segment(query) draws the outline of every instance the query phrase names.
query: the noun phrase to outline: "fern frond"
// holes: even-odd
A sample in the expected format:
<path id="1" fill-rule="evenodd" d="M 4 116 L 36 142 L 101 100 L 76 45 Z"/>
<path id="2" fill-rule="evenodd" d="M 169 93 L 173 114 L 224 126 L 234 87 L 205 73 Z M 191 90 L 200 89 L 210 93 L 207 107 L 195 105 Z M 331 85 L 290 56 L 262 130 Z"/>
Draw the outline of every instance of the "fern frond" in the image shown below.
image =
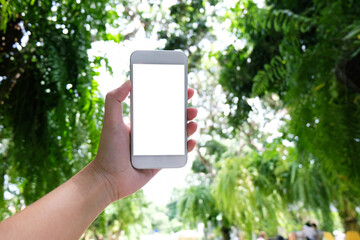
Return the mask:
<path id="1" fill-rule="evenodd" d="M 271 83 L 282 81 L 286 76 L 286 71 L 285 66 L 280 56 L 275 56 L 270 62 L 270 64 L 265 64 L 264 66 L 264 70 L 258 71 L 257 75 L 254 77 L 253 82 L 254 80 L 253 89 L 253 94 L 260 95 L 264 93 L 268 88 Z"/>
<path id="2" fill-rule="evenodd" d="M 314 19 L 309 18 L 298 14 L 296 14 L 289 10 L 274 10 L 269 14 L 265 27 L 269 29 L 274 29 L 275 31 L 284 33 L 303 32 L 303 33 L 309 31 L 311 27 L 315 24 Z"/>

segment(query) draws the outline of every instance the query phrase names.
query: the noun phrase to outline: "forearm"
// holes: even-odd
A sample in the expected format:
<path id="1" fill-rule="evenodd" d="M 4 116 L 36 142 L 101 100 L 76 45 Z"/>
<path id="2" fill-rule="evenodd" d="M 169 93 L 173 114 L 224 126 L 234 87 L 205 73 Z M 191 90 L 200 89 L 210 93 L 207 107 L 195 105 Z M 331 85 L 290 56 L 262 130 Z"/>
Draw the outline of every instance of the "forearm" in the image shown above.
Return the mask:
<path id="1" fill-rule="evenodd" d="M 90 224 L 103 210 L 107 205 L 111 203 L 111 199 L 106 188 L 106 181 L 95 170 L 90 163 L 81 171 L 66 182 L 36 202 L 27 207 L 22 211 L 8 219 L 0 223 L 0 239 L 47 239 L 79 239 L 82 234 Z"/>

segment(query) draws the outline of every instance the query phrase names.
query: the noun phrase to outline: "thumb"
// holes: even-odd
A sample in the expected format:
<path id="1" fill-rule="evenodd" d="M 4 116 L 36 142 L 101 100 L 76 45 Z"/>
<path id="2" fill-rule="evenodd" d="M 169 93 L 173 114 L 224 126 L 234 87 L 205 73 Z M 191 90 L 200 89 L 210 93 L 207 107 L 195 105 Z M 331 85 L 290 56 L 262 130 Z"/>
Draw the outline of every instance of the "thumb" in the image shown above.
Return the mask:
<path id="1" fill-rule="evenodd" d="M 119 88 L 113 90 L 108 93 L 107 94 L 105 100 L 105 119 L 108 119 L 107 120 L 115 123 L 119 121 L 122 121 L 122 113 L 123 109 L 122 107 L 122 103 L 129 94 L 131 87 L 131 82 L 129 81 L 124 82 Z"/>

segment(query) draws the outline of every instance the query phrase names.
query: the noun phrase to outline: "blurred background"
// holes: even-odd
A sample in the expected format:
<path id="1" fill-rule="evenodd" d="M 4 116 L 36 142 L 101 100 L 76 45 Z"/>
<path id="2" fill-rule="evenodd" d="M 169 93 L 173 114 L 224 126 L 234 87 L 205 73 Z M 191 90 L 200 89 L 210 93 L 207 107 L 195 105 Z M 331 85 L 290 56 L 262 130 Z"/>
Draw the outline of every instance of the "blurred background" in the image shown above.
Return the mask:
<path id="1" fill-rule="evenodd" d="M 198 108 L 198 132 L 194 137 L 198 142 L 186 167 L 181 169 L 163 170 L 146 187 L 135 194 L 110 205 L 87 230 L 81 239 L 189 239 L 299 239 L 306 222 L 317 225 L 317 231 L 323 231 L 316 239 L 359 240 L 360 182 L 360 2 L 356 0 L 168 0 L 135 1 L 112 0 L 10 0 L 0 0 L 0 220 L 7 218 L 30 204 L 68 179 L 95 157 L 101 129 L 104 109 L 104 96 L 129 78 L 129 59 L 132 51 L 142 49 L 172 49 L 184 51 L 189 59 L 189 86 L 197 91 L 190 104 Z M 129 100 L 125 104 L 126 120 L 129 121 Z"/>

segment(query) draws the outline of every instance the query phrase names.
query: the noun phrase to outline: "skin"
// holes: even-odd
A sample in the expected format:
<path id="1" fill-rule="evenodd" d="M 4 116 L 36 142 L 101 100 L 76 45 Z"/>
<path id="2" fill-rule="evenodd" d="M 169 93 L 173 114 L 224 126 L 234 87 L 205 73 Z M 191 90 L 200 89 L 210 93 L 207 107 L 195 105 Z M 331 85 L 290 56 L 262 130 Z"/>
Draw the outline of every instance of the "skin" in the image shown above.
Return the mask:
<path id="1" fill-rule="evenodd" d="M 142 187 L 159 172 L 159 169 L 138 170 L 133 168 L 130 162 L 130 127 L 124 123 L 122 116 L 122 103 L 129 93 L 132 85 L 128 80 L 123 85 L 107 94 L 105 102 L 105 113 L 102 132 L 97 155 L 94 160 L 78 173 L 66 182 L 20 212 L 0 223 L 0 239 L 26 239 L 30 240 L 53 239 L 79 239 L 84 232 L 95 219 L 110 203 L 134 193 Z M 187 132 L 189 137 L 196 131 L 197 123 L 190 121 L 197 116 L 197 108 L 187 108 L 188 117 Z M 196 143 L 193 139 L 187 142 L 189 152 L 193 150 Z M 189 88 L 188 93 L 189 100 L 194 94 L 194 90 Z"/>

